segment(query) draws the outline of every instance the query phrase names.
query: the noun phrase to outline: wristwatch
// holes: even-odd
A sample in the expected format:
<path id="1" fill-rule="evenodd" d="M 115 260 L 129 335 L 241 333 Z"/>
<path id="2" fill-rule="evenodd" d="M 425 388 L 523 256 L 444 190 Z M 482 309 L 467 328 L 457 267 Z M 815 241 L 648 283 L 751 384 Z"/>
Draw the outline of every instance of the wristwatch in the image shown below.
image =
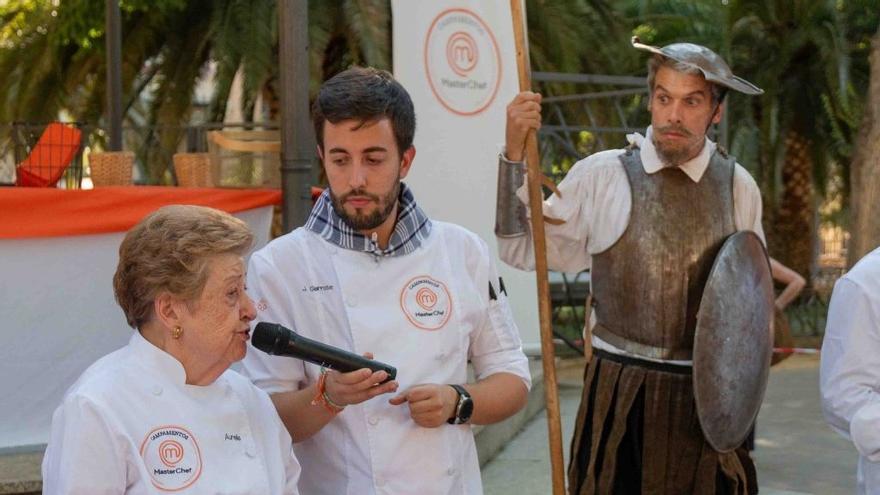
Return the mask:
<path id="1" fill-rule="evenodd" d="M 446 421 L 450 424 L 463 424 L 469 421 L 473 411 L 473 401 L 470 395 L 466 389 L 459 385 L 452 384 L 450 385 L 458 394 L 458 400 L 454 413 L 455 414 Z"/>

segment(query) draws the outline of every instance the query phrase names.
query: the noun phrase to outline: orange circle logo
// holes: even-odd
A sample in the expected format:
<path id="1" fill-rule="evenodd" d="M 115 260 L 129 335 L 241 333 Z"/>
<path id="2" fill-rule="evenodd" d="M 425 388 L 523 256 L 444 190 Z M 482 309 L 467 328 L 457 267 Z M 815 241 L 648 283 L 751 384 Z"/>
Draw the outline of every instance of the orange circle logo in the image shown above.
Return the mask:
<path id="1" fill-rule="evenodd" d="M 422 287 L 417 291 L 416 296 L 416 301 L 419 306 L 426 310 L 432 309 L 436 304 L 438 299 L 437 295 L 434 291 L 427 287 Z"/>
<path id="2" fill-rule="evenodd" d="M 184 458 L 184 450 L 182 445 L 178 442 L 174 440 L 164 440 L 159 446 L 158 451 L 158 455 L 161 461 L 168 467 L 174 467 Z"/>
<path id="3" fill-rule="evenodd" d="M 452 35 L 447 43 L 447 60 L 451 69 L 460 76 L 465 77 L 473 70 L 477 63 L 479 55 L 478 48 L 473 38 L 466 32 L 460 31 Z"/>
<path id="4" fill-rule="evenodd" d="M 400 304 L 406 318 L 416 327 L 426 330 L 436 330 L 442 328 L 450 318 L 453 308 L 451 296 L 445 284 L 429 276 L 419 276 L 410 280 L 404 285 L 400 297 Z"/>
<path id="5" fill-rule="evenodd" d="M 453 8 L 442 12 L 431 22 L 424 44 L 424 62 L 427 81 L 433 93 L 442 106 L 452 113 L 463 116 L 471 116 L 481 113 L 493 102 L 501 84 L 502 68 L 500 50 L 494 35 L 487 25 L 476 13 L 464 8 Z"/>
<path id="6" fill-rule="evenodd" d="M 172 425 L 166 425 L 155 428 L 147 434 L 141 445 L 140 454 L 154 486 L 160 490 L 172 492 L 182 490 L 192 485 L 200 477 L 202 466 L 200 449 L 196 440 L 190 431 L 183 427 Z"/>

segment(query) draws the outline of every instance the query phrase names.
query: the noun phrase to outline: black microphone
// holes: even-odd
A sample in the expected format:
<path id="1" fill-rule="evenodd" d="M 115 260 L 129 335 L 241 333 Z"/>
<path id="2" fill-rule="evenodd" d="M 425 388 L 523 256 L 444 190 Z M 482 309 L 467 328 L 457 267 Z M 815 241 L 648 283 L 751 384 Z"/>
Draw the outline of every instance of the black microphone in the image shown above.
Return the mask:
<path id="1" fill-rule="evenodd" d="M 368 359 L 364 357 L 302 336 L 280 324 L 264 322 L 259 322 L 254 329 L 251 340 L 253 347 L 272 355 L 291 357 L 299 359 L 341 372 L 349 372 L 364 368 L 374 371 L 384 370 L 389 376 L 382 383 L 392 380 L 396 377 L 396 368 L 381 362 Z"/>

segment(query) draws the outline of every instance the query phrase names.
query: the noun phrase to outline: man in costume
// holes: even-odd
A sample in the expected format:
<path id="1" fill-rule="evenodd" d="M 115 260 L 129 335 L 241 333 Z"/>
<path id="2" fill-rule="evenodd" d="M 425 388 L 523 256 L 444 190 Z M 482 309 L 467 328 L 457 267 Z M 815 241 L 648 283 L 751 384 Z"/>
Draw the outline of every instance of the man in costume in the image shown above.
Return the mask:
<path id="1" fill-rule="evenodd" d="M 456 225 L 431 220 L 417 204 L 412 192 L 401 182 L 413 167 L 415 119 L 413 104 L 406 90 L 385 71 L 352 67 L 325 82 L 316 98 L 312 115 L 318 146 L 329 186 L 318 199 L 305 226 L 275 240 L 251 257 L 248 276 L 249 291 L 257 302 L 256 321 L 278 322 L 312 339 L 361 354 L 375 353 L 375 358 L 398 368 L 396 381 L 384 382 L 388 374 L 363 369 L 347 373 L 326 372 L 317 366 L 251 349 L 244 363 L 244 371 L 269 394 L 290 434 L 303 469 L 299 485 L 301 493 L 339 495 L 432 493 L 477 494 L 483 492 L 471 424 L 487 424 L 503 420 L 524 406 L 531 377 L 504 288 L 487 245 L 476 235 Z M 468 380 L 467 362 L 474 364 L 475 380 Z"/>
<path id="2" fill-rule="evenodd" d="M 550 269 L 574 273 L 591 267 L 594 353 L 585 371 L 584 390 L 571 449 L 568 490 L 573 494 L 713 494 L 757 493 L 753 463 L 743 449 L 716 450 L 700 428 L 692 374 L 697 313 L 709 273 L 724 241 L 737 231 L 754 231 L 760 254 L 756 265 L 769 283 L 769 270 L 764 252 L 760 193 L 749 173 L 706 136 L 710 126 L 721 121 L 726 91 L 731 89 L 752 95 L 762 93 L 759 88 L 733 75 L 725 62 L 709 48 L 681 42 L 661 48 L 644 45 L 634 38 L 633 47 L 651 52 L 648 81 L 651 124 L 644 135 L 629 134 L 627 148 L 599 152 L 578 162 L 559 185 L 559 192 L 544 202 L 544 215 L 562 222 L 546 222 L 547 259 Z M 505 149 L 500 158 L 496 231 L 502 260 L 521 269 L 534 269 L 534 256 L 530 229 L 525 221 L 527 194 L 522 182 L 526 133 L 540 128 L 540 94 L 523 91 L 508 105 Z M 769 335 L 764 335 L 761 352 L 764 382 L 769 361 Z M 766 299 L 768 308 L 763 311 L 768 319 L 773 299 Z M 754 417 L 743 426 L 741 443 Z M 763 373 L 758 368 L 746 374 Z"/>
<path id="3" fill-rule="evenodd" d="M 844 276 L 836 282 L 829 307 L 821 358 L 820 385 L 824 415 L 831 428 L 851 440 L 860 454 L 857 470 L 857 491 L 859 495 L 880 493 L 880 399 L 877 394 L 880 389 L 880 247 L 864 257 Z"/>

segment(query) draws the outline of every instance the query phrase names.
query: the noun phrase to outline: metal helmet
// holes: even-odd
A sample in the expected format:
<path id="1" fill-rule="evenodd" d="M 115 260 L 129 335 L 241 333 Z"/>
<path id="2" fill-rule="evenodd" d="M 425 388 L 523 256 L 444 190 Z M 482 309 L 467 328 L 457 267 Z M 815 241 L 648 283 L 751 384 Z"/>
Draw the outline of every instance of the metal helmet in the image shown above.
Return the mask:
<path id="1" fill-rule="evenodd" d="M 763 94 L 763 90 L 751 83 L 733 74 L 729 66 L 718 54 L 703 46 L 690 43 L 674 43 L 661 48 L 654 46 L 642 44 L 637 36 L 632 36 L 632 43 L 633 47 L 669 58 L 673 60 L 691 65 L 699 69 L 707 81 L 750 95 L 758 95 Z"/>

